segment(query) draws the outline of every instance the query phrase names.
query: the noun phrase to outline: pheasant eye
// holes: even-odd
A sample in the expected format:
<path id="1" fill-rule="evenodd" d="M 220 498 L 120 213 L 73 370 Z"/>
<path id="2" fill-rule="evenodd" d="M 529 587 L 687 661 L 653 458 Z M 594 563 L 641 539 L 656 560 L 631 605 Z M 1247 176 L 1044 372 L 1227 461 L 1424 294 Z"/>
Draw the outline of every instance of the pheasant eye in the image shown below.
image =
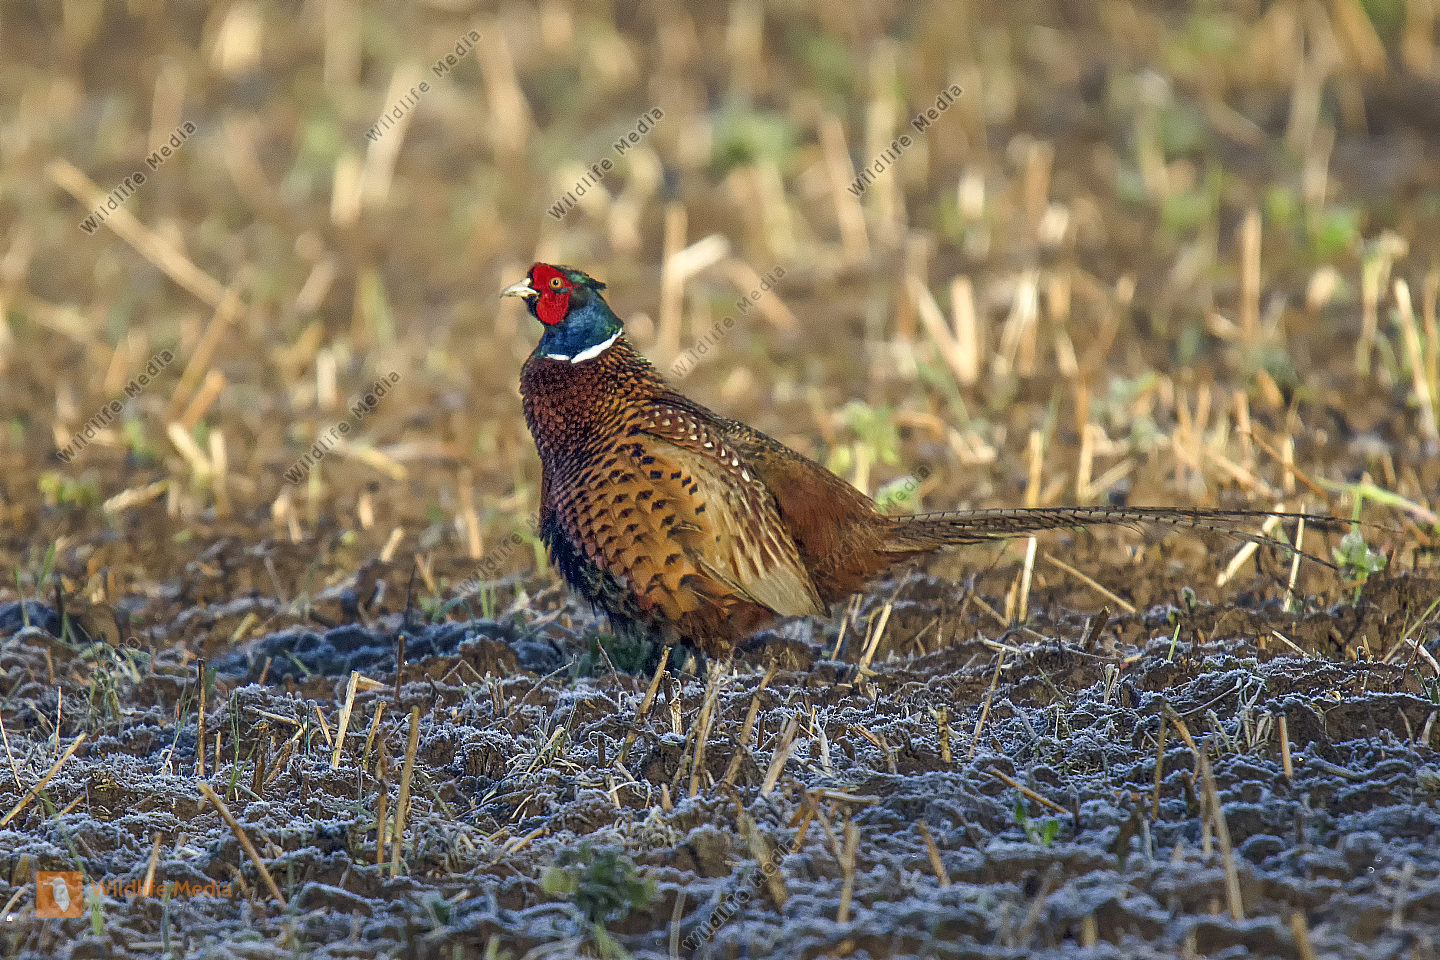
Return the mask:
<path id="1" fill-rule="evenodd" d="M 558 277 L 552 277 L 550 283 L 550 287 L 555 290 L 560 290 L 562 286 L 562 280 Z"/>

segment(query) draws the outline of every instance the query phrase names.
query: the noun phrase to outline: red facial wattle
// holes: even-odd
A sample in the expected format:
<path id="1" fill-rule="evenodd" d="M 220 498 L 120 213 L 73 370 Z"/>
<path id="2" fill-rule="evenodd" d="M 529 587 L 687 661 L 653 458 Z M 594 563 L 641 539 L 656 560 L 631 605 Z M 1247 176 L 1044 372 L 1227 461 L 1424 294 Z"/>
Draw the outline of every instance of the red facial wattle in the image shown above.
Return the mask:
<path id="1" fill-rule="evenodd" d="M 530 274 L 530 286 L 539 293 L 536 304 L 536 316 L 546 325 L 556 325 L 563 321 L 568 313 L 571 288 L 571 282 L 563 272 L 548 264 L 536 263 L 532 268 Z"/>
<path id="2" fill-rule="evenodd" d="M 557 291 L 546 289 L 541 291 L 536 304 L 536 312 L 539 319 L 547 325 L 555 325 L 564 320 L 569 310 L 569 290 Z"/>

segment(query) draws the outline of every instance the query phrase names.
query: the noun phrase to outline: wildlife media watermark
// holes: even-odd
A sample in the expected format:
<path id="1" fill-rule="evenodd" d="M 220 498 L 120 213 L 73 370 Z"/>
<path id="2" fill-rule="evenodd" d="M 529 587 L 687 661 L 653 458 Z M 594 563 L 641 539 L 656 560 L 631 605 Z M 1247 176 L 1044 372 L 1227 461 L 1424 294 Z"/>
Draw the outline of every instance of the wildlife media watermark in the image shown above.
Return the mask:
<path id="1" fill-rule="evenodd" d="M 921 485 L 929 478 L 932 472 L 928 466 L 922 464 L 916 467 L 913 473 L 901 477 L 882 486 L 876 493 L 875 499 L 877 507 L 882 511 L 900 508 L 909 508 L 909 504 Z"/>
<path id="2" fill-rule="evenodd" d="M 861 196 L 876 179 L 897 162 L 904 153 L 918 141 L 907 134 L 901 134 L 868 163 L 846 188 L 855 197 Z M 934 106 L 926 108 L 915 115 L 910 125 L 918 133 L 922 133 L 953 105 L 963 92 L 959 85 L 952 83 L 937 96 Z"/>
<path id="3" fill-rule="evenodd" d="M 767 879 L 778 872 L 785 857 L 796 852 L 804 835 L 803 829 L 788 848 L 775 848 L 765 860 L 758 863 L 758 868 L 747 873 L 738 888 L 725 896 L 710 913 L 709 917 L 685 938 L 681 945 L 684 949 L 693 953 L 711 941 L 722 926 L 729 922 L 740 909 L 752 899 L 762 878 Z"/>
<path id="4" fill-rule="evenodd" d="M 108 402 L 75 433 L 70 442 L 58 451 L 59 458 L 67 464 L 97 436 L 100 431 L 109 426 L 124 409 L 128 400 L 132 399 L 150 385 L 154 380 L 174 359 L 174 353 L 169 350 L 162 350 L 151 357 L 144 371 L 127 381 L 123 388 L 124 398 L 116 397 Z"/>
<path id="5" fill-rule="evenodd" d="M 478 563 L 474 575 L 456 584 L 453 591 L 457 597 L 466 597 L 476 594 L 487 584 L 496 580 L 502 570 L 526 543 L 526 537 L 519 532 L 513 532 L 492 550 L 487 552 Z M 530 538 L 539 539 L 538 519 L 531 518 L 528 530 Z"/>
<path id="6" fill-rule="evenodd" d="M 148 884 L 136 879 L 116 879 L 93 881 L 87 886 L 81 871 L 41 871 L 36 872 L 36 917 L 41 918 L 71 918 L 81 916 L 84 911 L 87 891 L 93 898 L 128 899 L 157 896 L 166 899 L 192 898 L 231 899 L 234 895 L 231 883 L 212 880 L 203 884 L 187 880 Z"/>
<path id="7" fill-rule="evenodd" d="M 370 390 L 354 402 L 349 409 L 350 417 L 334 423 L 319 435 L 310 448 L 287 469 L 283 477 L 291 483 L 297 484 L 306 478 L 315 464 L 319 462 L 371 413 L 400 380 L 400 373 L 393 371 L 375 381 Z"/>
<path id="8" fill-rule="evenodd" d="M 586 194 L 590 189 L 603 181 L 616 165 L 610 157 L 605 157 L 589 166 L 571 190 L 566 192 L 547 212 L 556 221 L 562 220 Z M 612 149 L 617 158 L 623 155 L 641 142 L 665 116 L 663 110 L 656 106 L 639 116 L 633 129 L 614 141 Z"/>
<path id="9" fill-rule="evenodd" d="M 144 171 L 137 170 L 112 189 L 102 203 L 96 206 L 89 216 L 77 225 L 87 236 L 93 234 L 121 204 L 130 198 L 148 179 Z M 173 155 L 199 129 L 192 121 L 185 121 L 172 132 L 167 141 L 144 159 L 151 172 L 156 170 Z"/>
<path id="10" fill-rule="evenodd" d="M 413 86 L 396 100 L 366 132 L 366 138 L 373 142 L 377 141 L 418 105 L 419 100 L 433 89 L 431 83 L 422 80 L 417 86 Z M 454 53 L 447 53 L 436 61 L 430 69 L 437 78 L 444 78 L 461 59 L 473 49 L 480 38 L 479 31 L 470 30 L 457 41 Z"/>
<path id="11" fill-rule="evenodd" d="M 726 338 L 739 320 L 735 314 L 728 314 L 718 320 L 673 362 L 670 368 L 671 378 L 680 379 L 688 375 L 698 364 L 699 360 Z M 778 265 L 761 277 L 759 284 L 734 302 L 735 310 L 742 319 L 787 272 L 784 267 Z"/>

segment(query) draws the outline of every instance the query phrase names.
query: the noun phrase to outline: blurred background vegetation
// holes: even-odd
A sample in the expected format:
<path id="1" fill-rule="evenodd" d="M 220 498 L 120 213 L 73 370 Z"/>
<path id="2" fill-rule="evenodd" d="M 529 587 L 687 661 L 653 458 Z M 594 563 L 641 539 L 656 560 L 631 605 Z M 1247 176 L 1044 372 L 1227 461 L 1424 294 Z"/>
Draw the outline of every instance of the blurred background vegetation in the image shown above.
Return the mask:
<path id="1" fill-rule="evenodd" d="M 577 265 L 603 280 L 635 343 L 665 370 L 729 315 L 739 320 L 684 376 L 684 391 L 787 442 L 906 509 L 1115 500 L 1324 508 L 1338 485 L 1369 479 L 1432 523 L 1436 492 L 1437 296 L 1440 277 L 1440 64 L 1436 0 L 1144 2 L 682 3 L 406 4 L 51 0 L 0 4 L 0 555 L 0 598 L 35 594 L 52 549 L 66 589 L 97 603 L 127 596 L 137 617 L 255 590 L 303 600 L 378 560 L 418 569 L 428 592 L 441 597 L 527 524 L 537 504 L 538 464 L 519 412 L 516 377 L 538 331 L 517 305 L 495 297 L 537 258 Z M 297 485 L 283 474 L 377 379 L 395 372 L 399 384 Z M 178 358 L 67 464 L 56 453 L 162 349 Z M 845 187 L 903 131 L 916 141 L 858 197 Z M 545 213 L 605 157 L 616 167 L 560 220 Z M 92 234 L 78 225 L 136 170 L 147 177 Z M 277 627 L 284 619 L 207 622 L 199 633 L 230 640 Z M 963 95 L 921 134 L 909 122 L 953 82 Z M 486 577 L 534 570 L 532 551 L 508 548 Z M 611 146 L 656 107 L 664 119 L 622 156 Z M 196 130 L 154 170 L 144 161 L 187 122 Z M 743 313 L 735 302 L 779 268 L 784 276 Z M 398 104 L 403 118 L 372 140 L 366 132 Z"/>

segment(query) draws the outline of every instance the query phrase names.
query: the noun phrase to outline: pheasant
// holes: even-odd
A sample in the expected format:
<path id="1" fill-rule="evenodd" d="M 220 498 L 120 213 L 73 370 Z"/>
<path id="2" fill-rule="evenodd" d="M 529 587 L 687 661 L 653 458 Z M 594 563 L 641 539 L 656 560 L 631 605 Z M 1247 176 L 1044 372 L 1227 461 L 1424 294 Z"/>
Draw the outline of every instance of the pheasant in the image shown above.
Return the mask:
<path id="1" fill-rule="evenodd" d="M 871 498 L 811 460 L 745 424 L 725 418 L 677 392 L 626 340 L 621 321 L 600 294 L 606 286 L 580 270 L 536 262 L 523 280 L 504 289 L 501 297 L 520 297 L 545 330 L 520 374 L 524 413 L 542 464 L 539 532 L 553 562 L 572 589 L 606 612 L 615 630 L 671 644 L 679 643 L 723 661 L 737 642 L 775 618 L 819 614 L 891 566 L 945 547 L 1007 539 L 1050 529 L 1112 524 L 1158 524 L 1214 530 L 1246 539 L 1273 541 L 1241 531 L 1238 525 L 1271 515 L 1263 512 L 1143 507 L 1074 507 L 986 510 L 895 516 L 879 513 Z M 1293 514 L 1326 527 L 1333 519 Z"/>

